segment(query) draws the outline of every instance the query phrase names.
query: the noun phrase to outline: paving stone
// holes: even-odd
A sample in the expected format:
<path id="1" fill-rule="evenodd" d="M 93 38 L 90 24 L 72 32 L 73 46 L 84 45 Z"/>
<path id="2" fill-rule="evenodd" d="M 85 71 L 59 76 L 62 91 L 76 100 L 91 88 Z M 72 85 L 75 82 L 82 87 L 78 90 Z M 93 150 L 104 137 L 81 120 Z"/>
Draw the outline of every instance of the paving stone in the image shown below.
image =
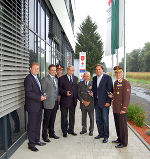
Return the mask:
<path id="1" fill-rule="evenodd" d="M 35 153 L 36 152 L 31 152 L 27 147 L 27 140 L 25 141 L 13 155 L 10 159 L 50 159 L 48 158 L 57 159 L 150 159 L 150 152 L 130 129 L 128 129 L 129 131 L 129 142 L 128 146 L 122 149 L 116 149 L 115 146 L 116 144 L 111 143 L 111 141 L 116 139 L 116 134 L 113 117 L 112 111 L 110 108 L 110 115 L 109 119 L 110 123 L 110 136 L 107 144 L 102 143 L 102 139 L 97 140 L 93 138 L 98 135 L 96 124 L 95 123 L 94 133 L 92 137 L 87 134 L 81 135 L 80 134 L 81 128 L 82 130 L 81 123 L 81 112 L 79 108 L 79 102 L 76 111 L 75 131 L 78 135 L 76 136 L 68 135 L 67 139 L 63 137 L 62 134 L 60 126 L 60 110 L 58 111 L 56 119 L 55 130 L 57 135 L 61 138 L 57 140 L 51 138 L 51 142 L 46 144 L 46 146 L 42 146 L 40 147 L 38 146 L 39 151 Z M 87 124 L 89 127 L 89 120 L 88 118 Z"/>

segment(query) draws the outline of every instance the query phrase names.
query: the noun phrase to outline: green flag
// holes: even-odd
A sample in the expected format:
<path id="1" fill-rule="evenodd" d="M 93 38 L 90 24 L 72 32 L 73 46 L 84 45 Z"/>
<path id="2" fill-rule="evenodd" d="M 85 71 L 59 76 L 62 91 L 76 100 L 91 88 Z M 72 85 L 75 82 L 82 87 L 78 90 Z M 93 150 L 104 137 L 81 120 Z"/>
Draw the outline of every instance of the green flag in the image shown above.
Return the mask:
<path id="1" fill-rule="evenodd" d="M 111 31 L 111 54 L 115 54 L 115 49 L 118 49 L 119 47 L 119 0 L 112 0 L 112 16 Z"/>

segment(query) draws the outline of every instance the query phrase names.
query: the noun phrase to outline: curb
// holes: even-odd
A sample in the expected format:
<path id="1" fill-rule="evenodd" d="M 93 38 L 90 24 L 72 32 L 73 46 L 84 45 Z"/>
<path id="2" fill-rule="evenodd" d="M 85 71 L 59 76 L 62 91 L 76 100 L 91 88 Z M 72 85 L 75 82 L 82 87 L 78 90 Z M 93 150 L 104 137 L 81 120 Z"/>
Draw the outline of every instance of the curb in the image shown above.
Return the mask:
<path id="1" fill-rule="evenodd" d="M 133 132 L 140 140 L 146 147 L 150 152 L 150 145 L 137 133 L 131 125 L 127 123 L 128 126 Z"/>

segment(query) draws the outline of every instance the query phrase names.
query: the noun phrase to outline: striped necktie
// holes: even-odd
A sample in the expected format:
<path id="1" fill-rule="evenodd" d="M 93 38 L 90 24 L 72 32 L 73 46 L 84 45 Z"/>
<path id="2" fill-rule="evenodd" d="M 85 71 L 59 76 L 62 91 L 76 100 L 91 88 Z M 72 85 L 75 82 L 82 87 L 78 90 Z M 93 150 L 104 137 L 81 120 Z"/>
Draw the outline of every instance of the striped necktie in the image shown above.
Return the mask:
<path id="1" fill-rule="evenodd" d="M 38 77 L 35 78 L 38 85 L 41 91 L 41 85 L 39 81 Z"/>

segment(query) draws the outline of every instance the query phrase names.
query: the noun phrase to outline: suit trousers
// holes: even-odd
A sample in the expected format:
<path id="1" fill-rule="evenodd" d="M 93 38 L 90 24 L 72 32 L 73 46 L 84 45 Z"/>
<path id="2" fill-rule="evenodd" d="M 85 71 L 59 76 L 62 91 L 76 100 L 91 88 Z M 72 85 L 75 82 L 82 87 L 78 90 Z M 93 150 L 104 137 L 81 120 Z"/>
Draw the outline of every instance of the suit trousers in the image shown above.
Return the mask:
<path id="1" fill-rule="evenodd" d="M 74 103 L 72 101 L 72 104 L 68 107 L 61 106 L 60 108 L 61 112 L 61 129 L 63 133 L 72 132 L 74 132 L 75 116 L 75 109 L 76 107 Z M 69 124 L 68 124 L 68 111 L 69 113 Z M 68 129 L 68 125 L 69 125 L 69 127 Z"/>
<path id="2" fill-rule="evenodd" d="M 28 126 L 27 124 L 28 129 L 27 130 L 29 143 L 27 144 L 31 147 L 34 147 L 36 143 L 40 141 L 40 131 L 41 127 L 42 115 L 42 108 L 38 111 L 40 112 L 28 112 Z"/>
<path id="3" fill-rule="evenodd" d="M 85 109 L 81 109 L 82 113 L 82 131 L 87 131 L 87 113 L 88 113 L 90 120 L 90 124 L 89 131 L 92 132 L 93 132 L 94 126 L 94 110 Z"/>
<path id="4" fill-rule="evenodd" d="M 126 112 L 125 114 L 114 113 L 114 118 L 116 130 L 117 135 L 119 142 L 125 146 L 127 146 L 128 142 L 128 133 L 127 120 L 127 116 Z"/>
<path id="5" fill-rule="evenodd" d="M 96 117 L 96 122 L 98 130 L 99 135 L 105 138 L 109 138 L 109 107 L 102 107 L 102 108 L 98 106 L 97 105 L 95 109 Z"/>
<path id="6" fill-rule="evenodd" d="M 51 134 L 51 136 L 55 134 L 54 127 L 56 116 L 57 111 L 58 107 L 58 100 L 57 102 L 56 100 L 55 105 L 53 109 L 44 109 L 44 116 L 43 123 L 42 136 L 44 139 L 48 138 L 48 131 L 50 136 Z"/>

